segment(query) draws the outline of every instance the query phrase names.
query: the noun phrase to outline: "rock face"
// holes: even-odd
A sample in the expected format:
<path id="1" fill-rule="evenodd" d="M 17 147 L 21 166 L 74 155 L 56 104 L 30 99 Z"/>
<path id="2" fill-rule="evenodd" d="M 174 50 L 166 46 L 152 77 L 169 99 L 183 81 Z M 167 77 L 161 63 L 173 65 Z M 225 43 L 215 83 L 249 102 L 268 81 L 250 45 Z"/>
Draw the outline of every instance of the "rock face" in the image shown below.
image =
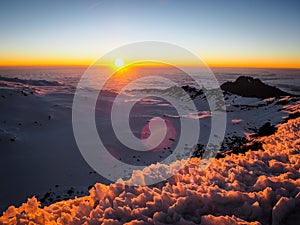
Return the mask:
<path id="1" fill-rule="evenodd" d="M 245 97 L 269 98 L 272 97 L 287 96 L 287 95 L 291 96 L 292 95 L 279 89 L 275 87 L 265 84 L 260 80 L 256 78 L 245 76 L 240 76 L 233 82 L 227 82 L 221 85 L 221 89 L 227 92 Z"/>
<path id="2" fill-rule="evenodd" d="M 253 137 L 259 137 L 271 135 L 275 133 L 277 129 L 273 124 L 272 126 L 270 122 L 265 123 L 262 127 L 259 128 L 257 133 L 254 135 L 251 136 Z"/>

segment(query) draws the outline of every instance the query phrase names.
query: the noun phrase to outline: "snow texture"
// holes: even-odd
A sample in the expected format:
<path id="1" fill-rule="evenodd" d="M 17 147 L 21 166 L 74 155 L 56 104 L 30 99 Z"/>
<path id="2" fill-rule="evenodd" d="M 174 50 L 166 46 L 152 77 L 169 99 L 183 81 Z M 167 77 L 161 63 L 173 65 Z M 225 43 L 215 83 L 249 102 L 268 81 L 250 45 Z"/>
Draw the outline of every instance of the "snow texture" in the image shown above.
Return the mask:
<path id="1" fill-rule="evenodd" d="M 95 184 L 88 196 L 57 202 L 40 209 L 40 204 L 34 196 L 18 208 L 10 206 L 0 219 L 0 224 L 92 224 L 125 224 L 129 225 L 154 224 L 183 224 L 190 225 L 194 224 L 211 225 L 215 224 L 222 225 L 270 224 L 274 225 L 283 224 L 295 224 L 299 221 L 300 203 L 300 118 L 296 118 L 278 126 L 276 133 L 272 135 L 259 138 L 262 143 L 263 149 L 256 151 L 249 151 L 244 154 L 235 155 L 235 154 L 228 155 L 223 158 L 214 160 L 206 170 L 200 170 L 201 164 L 206 163 L 197 158 L 192 158 L 186 163 L 178 161 L 170 165 L 155 164 L 150 166 L 141 171 L 135 171 L 130 180 L 119 183 L 112 184 L 108 186 L 100 183 Z M 144 186 L 137 187 L 125 185 L 129 182 L 133 182 L 137 179 L 143 180 L 166 173 L 170 173 L 175 168 L 184 165 L 181 171 L 165 182 L 152 187 Z"/>

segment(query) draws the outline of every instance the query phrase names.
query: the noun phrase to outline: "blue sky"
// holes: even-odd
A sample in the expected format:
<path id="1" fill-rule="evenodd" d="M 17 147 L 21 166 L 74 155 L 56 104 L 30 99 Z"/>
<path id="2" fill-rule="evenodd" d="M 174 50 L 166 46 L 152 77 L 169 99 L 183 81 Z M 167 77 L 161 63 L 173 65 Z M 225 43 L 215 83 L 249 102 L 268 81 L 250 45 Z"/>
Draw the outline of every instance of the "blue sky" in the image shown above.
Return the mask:
<path id="1" fill-rule="evenodd" d="M 296 64 L 300 66 L 300 1 L 207 1 L 145 0 L 103 0 L 31 1 L 12 1 L 0 1 L 0 26 L 1 30 L 0 43 L 0 58 L 3 64 L 41 61 L 84 62 L 90 62 L 116 47 L 132 42 L 148 40 L 164 41 L 177 44 L 190 50 L 198 55 L 210 64 L 227 63 L 240 65 L 256 61 L 268 63 L 272 62 Z"/>

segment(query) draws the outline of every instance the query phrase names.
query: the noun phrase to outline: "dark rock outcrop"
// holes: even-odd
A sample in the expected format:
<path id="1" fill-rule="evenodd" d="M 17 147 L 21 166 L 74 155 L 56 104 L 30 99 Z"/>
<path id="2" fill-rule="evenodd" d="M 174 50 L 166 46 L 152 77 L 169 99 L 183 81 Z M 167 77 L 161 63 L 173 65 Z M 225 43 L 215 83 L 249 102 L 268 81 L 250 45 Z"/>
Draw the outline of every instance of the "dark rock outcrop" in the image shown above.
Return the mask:
<path id="1" fill-rule="evenodd" d="M 273 134 L 277 131 L 277 127 L 276 127 L 269 122 L 266 123 L 258 129 L 257 133 L 251 136 L 253 137 L 257 137 L 268 136 Z"/>
<path id="2" fill-rule="evenodd" d="M 204 93 L 202 89 L 199 90 L 193 87 L 187 85 L 183 85 L 185 86 L 182 86 L 182 89 L 188 93 L 192 99 L 193 99 L 198 96 L 201 95 L 205 94 Z"/>
<path id="3" fill-rule="evenodd" d="M 259 79 L 247 76 L 240 76 L 233 82 L 227 82 L 221 85 L 221 89 L 224 91 L 239 95 L 245 97 L 270 98 L 269 97 L 291 96 L 293 95 L 283 91 L 278 88 L 268 85 L 264 83 L 260 80 Z"/>

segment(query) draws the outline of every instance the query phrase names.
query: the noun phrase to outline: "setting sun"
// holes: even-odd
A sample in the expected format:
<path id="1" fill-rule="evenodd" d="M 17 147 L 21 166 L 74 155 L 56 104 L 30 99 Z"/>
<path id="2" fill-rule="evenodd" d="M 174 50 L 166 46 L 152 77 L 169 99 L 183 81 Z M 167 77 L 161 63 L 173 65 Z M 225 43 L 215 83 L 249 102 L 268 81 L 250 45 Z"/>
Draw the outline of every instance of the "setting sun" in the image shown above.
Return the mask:
<path id="1" fill-rule="evenodd" d="M 117 58 L 114 63 L 115 63 L 115 66 L 120 67 L 121 67 L 125 64 L 124 63 L 123 59 L 119 58 Z"/>

